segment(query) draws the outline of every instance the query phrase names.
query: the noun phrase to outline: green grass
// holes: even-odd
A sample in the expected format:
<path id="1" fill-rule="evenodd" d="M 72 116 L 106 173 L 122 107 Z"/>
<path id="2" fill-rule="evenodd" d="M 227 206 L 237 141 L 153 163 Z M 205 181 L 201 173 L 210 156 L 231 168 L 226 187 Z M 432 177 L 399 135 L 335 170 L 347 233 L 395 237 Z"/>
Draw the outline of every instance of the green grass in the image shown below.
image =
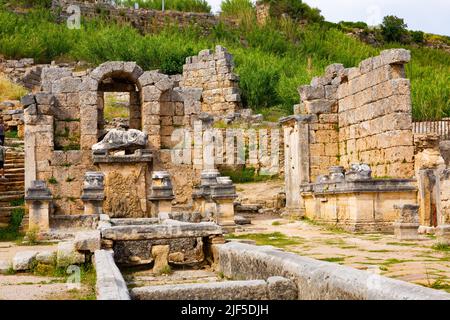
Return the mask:
<path id="1" fill-rule="evenodd" d="M 18 132 L 15 130 L 10 130 L 12 131 L 7 131 L 5 132 L 5 136 L 6 138 L 17 139 L 18 137 Z"/>
<path id="2" fill-rule="evenodd" d="M 262 175 L 258 174 L 254 168 L 249 168 L 243 167 L 245 168 L 229 170 L 231 169 L 220 169 L 221 175 L 230 177 L 231 180 L 235 183 L 251 183 L 269 181 L 278 180 L 280 176 L 276 175 Z"/>
<path id="3" fill-rule="evenodd" d="M 289 246 L 299 245 L 302 244 L 302 239 L 297 237 L 289 237 L 282 233 L 278 232 L 266 234 L 252 234 L 238 235 L 230 234 L 225 237 L 228 239 L 243 239 L 254 240 L 257 245 L 269 245 L 281 248 L 285 248 Z"/>
<path id="4" fill-rule="evenodd" d="M 407 247 L 417 246 L 417 243 L 400 242 L 389 242 L 385 244 L 388 244 L 386 245 L 399 246 L 409 246 Z"/>
<path id="5" fill-rule="evenodd" d="M 222 44 L 235 56 L 236 70 L 240 77 L 241 94 L 244 106 L 257 110 L 272 109 L 281 114 L 291 114 L 293 105 L 299 103 L 297 86 L 309 83 L 312 77 L 323 74 L 325 67 L 332 63 L 342 63 L 347 67 L 357 66 L 361 60 L 376 55 L 383 49 L 395 47 L 404 47 L 412 51 L 412 61 L 407 67 L 407 75 L 411 78 L 413 113 L 415 119 L 450 117 L 450 54 L 439 50 L 392 44 L 379 48 L 372 47 L 348 36 L 337 27 L 332 27 L 328 24 L 312 24 L 301 27 L 294 21 L 287 19 L 273 20 L 261 27 L 250 17 L 248 22 L 233 28 L 221 23 L 211 29 L 209 35 L 204 35 L 199 28 L 192 26 L 181 30 L 173 26 L 164 27 L 157 33 L 142 35 L 135 29 L 131 27 L 98 20 L 83 22 L 81 30 L 70 30 L 63 24 L 54 24 L 54 18 L 45 10 L 32 10 L 29 14 L 17 15 L 0 8 L 0 54 L 12 59 L 31 57 L 40 62 L 82 60 L 94 65 L 107 61 L 135 61 L 146 70 L 159 69 L 165 73 L 171 74 L 180 73 L 186 57 L 197 54 L 200 50 Z"/>
<path id="6" fill-rule="evenodd" d="M 24 214 L 25 213 L 23 208 L 16 208 L 12 210 L 10 223 L 9 223 L 8 227 L 4 228 L 0 228 L 0 241 L 18 241 L 23 238 L 23 234 L 19 231 L 20 227 Z"/>
<path id="7" fill-rule="evenodd" d="M 450 245 L 449 245 L 445 243 L 437 243 L 433 245 L 432 248 L 437 251 L 449 252 L 450 250 Z"/>
<path id="8" fill-rule="evenodd" d="M 326 258 L 318 259 L 318 260 L 334 263 L 344 262 L 345 261 L 345 257 L 329 257 L 331 258 Z"/>

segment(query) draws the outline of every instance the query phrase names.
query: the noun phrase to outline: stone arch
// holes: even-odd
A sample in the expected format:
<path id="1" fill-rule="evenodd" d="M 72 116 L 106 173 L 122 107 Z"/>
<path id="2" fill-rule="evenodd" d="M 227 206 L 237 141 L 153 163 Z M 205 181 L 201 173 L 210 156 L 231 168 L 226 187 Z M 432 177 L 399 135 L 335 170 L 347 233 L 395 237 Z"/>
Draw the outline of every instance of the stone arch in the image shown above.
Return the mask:
<path id="1" fill-rule="evenodd" d="M 80 140 L 81 150 L 90 150 L 93 144 L 97 143 L 101 133 L 101 124 L 103 113 L 101 99 L 103 99 L 99 89 L 101 89 L 102 81 L 107 78 L 121 79 L 126 80 L 127 83 L 135 85 L 139 93 L 139 97 L 141 96 L 142 86 L 139 80 L 140 76 L 145 72 L 134 62 L 107 62 L 102 64 L 95 69 L 87 76 L 83 80 L 80 90 L 80 131 L 81 135 Z M 138 103 L 142 106 L 142 100 Z"/>

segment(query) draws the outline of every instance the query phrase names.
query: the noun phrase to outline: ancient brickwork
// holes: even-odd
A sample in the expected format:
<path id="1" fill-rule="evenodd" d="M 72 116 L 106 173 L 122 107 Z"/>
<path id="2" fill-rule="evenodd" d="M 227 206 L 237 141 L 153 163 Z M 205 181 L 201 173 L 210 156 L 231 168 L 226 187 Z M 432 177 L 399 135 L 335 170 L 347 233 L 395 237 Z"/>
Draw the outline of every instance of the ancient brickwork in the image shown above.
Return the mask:
<path id="1" fill-rule="evenodd" d="M 164 27 L 173 26 L 181 28 L 192 26 L 200 29 L 203 34 L 209 34 L 213 28 L 221 22 L 231 25 L 235 25 L 235 22 L 207 13 L 200 13 L 169 11 L 165 11 L 142 9 L 136 9 L 125 7 L 111 6 L 111 2 L 103 1 L 81 1 L 53 0 L 53 11 L 57 13 L 61 21 L 65 21 L 70 17 L 72 13 L 68 13 L 67 9 L 73 5 L 80 7 L 80 12 L 83 18 L 92 19 L 99 18 L 106 19 L 120 23 L 128 24 L 136 28 L 142 33 L 153 33 L 161 31 Z"/>
<path id="2" fill-rule="evenodd" d="M 0 72 L 5 74 L 10 80 L 18 84 L 22 85 L 26 88 L 30 90 L 40 87 L 40 84 L 42 68 L 47 65 L 36 65 L 33 58 L 27 58 L 26 59 L 14 60 L 8 60 L 2 61 L 0 58 Z"/>
<path id="3" fill-rule="evenodd" d="M 186 59 L 186 63 L 183 67 L 183 77 L 181 83 L 181 87 L 192 88 L 203 88 L 201 108 L 201 112 L 207 112 L 214 115 L 222 115 L 235 112 L 239 110 L 239 104 L 241 100 L 238 84 L 239 78 L 233 71 L 234 65 L 232 57 L 223 46 L 217 46 L 215 52 L 208 50 L 201 51 L 198 56 L 190 57 Z"/>
<path id="4" fill-rule="evenodd" d="M 239 92 L 237 88 L 237 78 L 232 72 L 232 60 L 225 48 L 218 46 L 215 53 L 204 51 L 197 57 L 188 58 L 185 75 L 168 76 L 157 71 L 144 71 L 134 62 L 107 62 L 92 70 L 74 72 L 70 67 L 47 66 L 42 70 L 41 91 L 23 98 L 25 129 L 25 151 L 27 155 L 26 176 L 26 186 L 29 187 L 34 180 L 46 181 L 53 196 L 56 214 L 79 214 L 83 212 L 83 204 L 81 198 L 84 175 L 87 171 L 100 171 L 105 173 L 106 188 L 105 211 L 136 217 L 151 215 L 147 191 L 151 183 L 151 171 L 156 170 L 169 170 L 173 176 L 176 200 L 183 203 L 189 200 L 195 180 L 203 166 L 197 166 L 191 163 L 182 166 L 171 163 L 170 151 L 177 141 L 172 141 L 172 135 L 175 129 L 181 128 L 193 131 L 194 123 L 204 123 L 204 128 L 211 127 L 215 117 L 233 114 L 238 109 Z M 129 128 L 143 131 L 148 138 L 146 146 L 139 153 L 115 156 L 106 154 L 94 155 L 92 147 L 104 138 L 107 131 L 104 118 L 105 96 L 106 92 L 121 92 L 129 95 Z M 136 190 L 115 188 L 112 182 L 119 163 L 136 177 Z M 133 207 L 124 207 L 122 202 L 115 195 L 133 199 Z M 204 63 L 214 63 L 213 70 L 201 69 Z M 199 155 L 198 161 L 202 160 L 202 144 L 193 153 Z M 126 174 L 123 179 L 131 179 L 133 175 Z"/>
<path id="5" fill-rule="evenodd" d="M 343 65 L 332 65 L 327 68 L 325 76 L 313 79 L 311 85 L 299 88 L 303 103 L 297 107 L 298 113 L 313 115 L 309 125 L 310 129 L 309 139 L 311 156 L 310 160 L 311 180 L 321 174 L 326 174 L 329 166 L 340 165 L 346 168 L 353 163 L 366 163 L 370 165 L 375 177 L 409 178 L 414 176 L 414 152 L 411 109 L 410 82 L 405 77 L 404 64 L 410 61 L 410 52 L 402 49 L 383 51 L 379 56 L 362 61 L 357 68 L 344 69 Z"/>

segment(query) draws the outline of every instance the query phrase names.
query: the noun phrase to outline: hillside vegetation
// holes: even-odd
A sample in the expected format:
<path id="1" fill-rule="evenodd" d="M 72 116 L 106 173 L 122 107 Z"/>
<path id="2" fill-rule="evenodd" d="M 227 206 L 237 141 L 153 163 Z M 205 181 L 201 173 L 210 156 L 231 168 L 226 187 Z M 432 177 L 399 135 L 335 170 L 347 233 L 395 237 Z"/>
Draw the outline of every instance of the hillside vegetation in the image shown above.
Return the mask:
<path id="1" fill-rule="evenodd" d="M 221 23 L 212 29 L 209 36 L 205 36 L 195 27 L 187 28 L 181 31 L 173 27 L 167 27 L 157 34 L 142 35 L 130 26 L 101 21 L 83 21 L 81 30 L 70 30 L 63 24 L 55 24 L 52 15 L 45 10 L 35 9 L 30 11 L 25 15 L 18 15 L 0 8 L 0 54 L 8 58 L 33 57 L 39 62 L 83 60 L 94 65 L 110 60 L 124 60 L 135 61 L 145 69 L 160 69 L 164 72 L 172 74 L 181 72 L 186 57 L 192 55 L 205 48 L 213 49 L 216 44 L 222 44 L 235 56 L 236 72 L 240 75 L 242 94 L 245 105 L 265 113 L 290 114 L 293 105 L 299 102 L 297 86 L 311 82 L 312 77 L 322 74 L 326 66 L 332 63 L 342 63 L 347 67 L 356 66 L 361 60 L 377 54 L 385 48 L 404 47 L 412 51 L 413 61 L 407 66 L 407 72 L 412 81 L 413 113 L 415 119 L 450 117 L 450 54 L 439 50 L 392 43 L 375 48 L 347 35 L 340 29 L 325 23 L 310 23 L 302 26 L 294 19 L 284 18 L 274 19 L 264 26 L 259 26 L 256 22 L 255 14 L 244 0 L 240 0 L 248 7 L 241 19 L 240 27 L 232 28 Z M 238 11 L 240 6 L 233 6 L 229 7 Z"/>

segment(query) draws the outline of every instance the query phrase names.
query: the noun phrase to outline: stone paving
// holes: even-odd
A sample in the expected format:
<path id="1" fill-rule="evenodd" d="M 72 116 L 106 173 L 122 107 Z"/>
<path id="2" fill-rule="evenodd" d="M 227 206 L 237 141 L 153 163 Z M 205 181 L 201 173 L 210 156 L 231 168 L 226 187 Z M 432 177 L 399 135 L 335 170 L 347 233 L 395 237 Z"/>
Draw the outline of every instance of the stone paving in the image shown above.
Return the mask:
<path id="1" fill-rule="evenodd" d="M 283 249 L 304 256 L 333 262 L 376 273 L 393 278 L 439 289 L 445 289 L 450 292 L 450 251 L 442 251 L 432 248 L 436 241 L 433 236 L 422 235 L 420 241 L 397 241 L 393 235 L 375 234 L 351 234 L 317 225 L 307 221 L 292 221 L 271 216 L 259 216 L 254 218 L 251 225 L 241 229 L 235 234 L 242 238 L 247 234 L 269 234 L 279 232 L 281 236 L 285 235 L 287 240 L 292 240 L 295 244 L 283 245 Z M 260 240 L 254 235 L 249 238 L 256 239 L 258 244 L 264 244 L 277 243 L 277 233 L 271 237 Z"/>

